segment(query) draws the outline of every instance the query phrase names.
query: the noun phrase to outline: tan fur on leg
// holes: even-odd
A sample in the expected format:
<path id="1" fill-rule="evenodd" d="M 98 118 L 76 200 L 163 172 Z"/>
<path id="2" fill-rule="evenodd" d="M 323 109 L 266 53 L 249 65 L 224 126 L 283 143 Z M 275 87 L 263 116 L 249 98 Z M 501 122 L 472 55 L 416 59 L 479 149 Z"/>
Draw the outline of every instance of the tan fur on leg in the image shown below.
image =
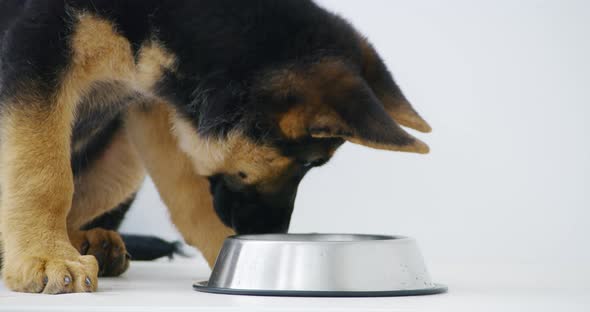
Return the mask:
<path id="1" fill-rule="evenodd" d="M 2 225 L 4 257 L 3 277 L 8 287 L 17 291 L 54 293 L 88 291 L 96 289 L 97 264 L 93 257 L 81 256 L 71 245 L 67 236 L 66 216 L 70 208 L 73 192 L 73 179 L 70 164 L 70 138 L 73 104 L 67 97 L 57 95 L 54 103 L 45 104 L 33 97 L 19 99 L 26 102 L 15 102 L 9 111 L 5 112 L 0 123 L 2 126 L 0 156 L 1 162 L 2 200 Z"/>
<path id="2" fill-rule="evenodd" d="M 128 139 L 126 131 L 122 129 L 113 139 L 102 156 L 94 162 L 91 166 L 75 179 L 75 189 L 72 207 L 68 216 L 68 228 L 74 231 L 79 230 L 84 225 L 108 211 L 127 199 L 138 190 L 145 176 L 145 171 L 139 157 Z"/>
<path id="3" fill-rule="evenodd" d="M 7 286 L 16 291 L 55 293 L 89 291 L 97 289 L 98 264 L 93 256 L 81 256 L 69 242 L 66 225 L 66 219 L 72 203 L 74 184 L 70 160 L 71 129 L 77 104 L 82 94 L 95 81 L 108 79 L 121 80 L 129 79 L 134 62 L 129 42 L 117 33 L 109 22 L 85 15 L 80 15 L 71 40 L 73 54 L 68 68 L 62 75 L 58 90 L 51 94 L 37 95 L 33 84 L 28 88 L 26 94 L 10 99 L 11 103 L 5 103 L 1 123 L 1 146 L 0 150 L 2 197 L 1 213 L 4 257 L 3 277 Z M 95 40 L 100 33 L 102 40 Z"/>
<path id="4" fill-rule="evenodd" d="M 138 190 L 145 176 L 145 171 L 137 154 L 128 139 L 126 131 L 122 129 L 115 136 L 100 158 L 93 162 L 92 166 L 84 171 L 81 175 L 76 177 L 72 208 L 67 218 L 70 242 L 83 255 L 92 255 L 97 258 L 99 265 L 99 276 L 117 276 L 123 273 L 129 266 L 129 258 L 124 244 L 118 233 L 97 228 L 87 231 L 79 231 L 82 226 L 112 209 L 127 199 Z"/>
<path id="5" fill-rule="evenodd" d="M 186 154 L 179 149 L 177 140 L 171 133 L 170 111 L 164 103 L 155 103 L 146 110 L 138 107 L 130 110 L 126 126 L 131 139 L 138 151 L 163 200 L 166 204 L 171 214 L 172 220 L 182 234 L 187 243 L 200 249 L 209 264 L 213 265 L 222 243 L 227 236 L 234 232 L 221 223 L 214 210 L 207 178 L 196 174 L 191 161 Z"/>

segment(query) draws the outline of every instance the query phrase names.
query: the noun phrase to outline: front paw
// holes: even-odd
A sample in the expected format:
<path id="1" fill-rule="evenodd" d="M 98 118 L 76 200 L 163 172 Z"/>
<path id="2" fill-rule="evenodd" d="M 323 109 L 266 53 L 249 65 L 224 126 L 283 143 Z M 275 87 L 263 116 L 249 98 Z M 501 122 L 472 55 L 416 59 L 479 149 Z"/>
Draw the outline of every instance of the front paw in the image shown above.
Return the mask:
<path id="1" fill-rule="evenodd" d="M 3 273 L 5 283 L 11 290 L 22 292 L 54 294 L 80 292 L 88 292 L 95 291 L 98 285 L 97 274 L 98 270 L 98 266 L 95 258 L 91 256 L 82 256 L 74 249 L 70 246 L 59 248 L 52 248 L 52 254 L 41 254 L 34 256 L 28 256 L 27 254 L 36 254 L 30 250 L 25 250 L 18 254 L 27 256 L 17 257 L 7 255 Z M 44 250 L 46 246 L 40 246 L 39 250 Z"/>
<path id="2" fill-rule="evenodd" d="M 74 247 L 83 255 L 91 255 L 95 257 L 99 265 L 99 276 L 118 276 L 127 270 L 130 258 L 128 254 L 123 241 L 117 232 L 107 230 L 99 228 L 96 228 L 85 231 L 80 231 L 70 235 L 70 239 Z"/>

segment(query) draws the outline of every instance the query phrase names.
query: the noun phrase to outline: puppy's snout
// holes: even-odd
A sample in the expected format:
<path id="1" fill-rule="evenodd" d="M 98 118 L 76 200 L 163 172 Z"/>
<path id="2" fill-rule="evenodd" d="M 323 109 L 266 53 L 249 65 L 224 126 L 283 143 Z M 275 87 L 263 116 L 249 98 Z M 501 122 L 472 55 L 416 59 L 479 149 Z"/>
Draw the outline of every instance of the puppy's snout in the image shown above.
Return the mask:
<path id="1" fill-rule="evenodd" d="M 217 175 L 209 178 L 211 185 L 211 192 L 213 196 L 214 208 L 222 222 L 227 226 L 232 228 L 239 234 L 282 233 L 287 232 L 289 225 L 297 189 L 296 184 L 289 183 L 280 187 L 274 192 L 260 192 L 254 186 L 244 185 L 235 181 L 234 177 Z"/>

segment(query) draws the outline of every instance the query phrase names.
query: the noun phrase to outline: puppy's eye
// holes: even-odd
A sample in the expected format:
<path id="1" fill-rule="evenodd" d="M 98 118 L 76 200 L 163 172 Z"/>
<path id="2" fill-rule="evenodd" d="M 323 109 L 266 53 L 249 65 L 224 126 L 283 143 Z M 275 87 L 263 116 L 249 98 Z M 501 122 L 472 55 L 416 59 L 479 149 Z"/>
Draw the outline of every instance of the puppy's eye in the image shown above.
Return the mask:
<path id="1" fill-rule="evenodd" d="M 238 175 L 241 179 L 246 179 L 248 177 L 247 174 L 241 171 L 240 172 L 239 170 Z"/>
<path id="2" fill-rule="evenodd" d="M 303 162 L 302 166 L 306 168 L 318 167 L 326 163 L 327 161 L 328 160 L 324 158 L 320 158 L 318 159 L 312 160 L 304 162 Z"/>

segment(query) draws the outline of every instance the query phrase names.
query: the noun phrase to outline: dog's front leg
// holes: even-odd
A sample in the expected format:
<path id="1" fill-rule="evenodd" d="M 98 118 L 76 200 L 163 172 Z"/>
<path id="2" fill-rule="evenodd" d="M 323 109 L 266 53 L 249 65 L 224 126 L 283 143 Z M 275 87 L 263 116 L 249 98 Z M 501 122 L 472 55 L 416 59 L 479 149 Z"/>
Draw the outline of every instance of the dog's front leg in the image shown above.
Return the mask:
<path id="1" fill-rule="evenodd" d="M 137 107 L 130 111 L 126 125 L 133 143 L 143 160 L 146 167 L 171 215 L 172 220 L 185 239 L 187 243 L 198 248 L 212 267 L 214 263 L 218 252 L 225 238 L 234 232 L 219 220 L 214 210 L 208 179 L 196 173 L 190 160 L 186 154 L 180 150 L 176 139 L 171 132 L 170 113 L 166 105 L 159 103 L 150 106 L 146 109 Z"/>
<path id="2" fill-rule="evenodd" d="M 73 179 L 70 161 L 70 138 L 73 113 L 73 102 L 65 97 L 55 96 L 55 100 L 42 100 L 34 96 L 17 98 L 5 104 L 1 122 L 1 144 L 0 153 L 2 189 L 1 196 L 1 211 L 4 257 L 3 277 L 7 286 L 13 290 L 27 292 L 59 293 L 91 291 L 97 289 L 97 262 L 93 256 L 81 256 L 69 242 L 66 225 L 66 218 L 72 202 L 73 188 Z"/>

